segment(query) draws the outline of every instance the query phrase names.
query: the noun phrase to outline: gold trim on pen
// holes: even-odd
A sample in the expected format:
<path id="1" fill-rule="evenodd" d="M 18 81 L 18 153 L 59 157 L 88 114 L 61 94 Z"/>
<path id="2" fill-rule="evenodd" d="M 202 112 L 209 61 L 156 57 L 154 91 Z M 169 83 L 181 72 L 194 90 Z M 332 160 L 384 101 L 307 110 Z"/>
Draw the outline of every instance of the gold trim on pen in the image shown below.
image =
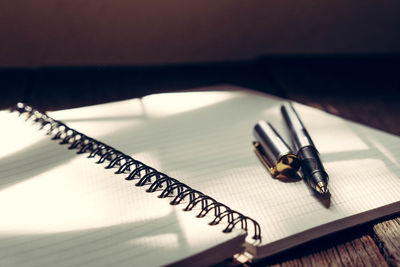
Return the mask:
<path id="1" fill-rule="evenodd" d="M 282 155 L 278 158 L 276 162 L 271 162 L 265 155 L 265 153 L 261 145 L 258 141 L 254 141 L 253 144 L 256 154 L 260 160 L 265 166 L 269 171 L 274 178 L 287 177 L 295 177 L 296 173 L 300 166 L 300 162 L 294 154 L 290 153 Z"/>

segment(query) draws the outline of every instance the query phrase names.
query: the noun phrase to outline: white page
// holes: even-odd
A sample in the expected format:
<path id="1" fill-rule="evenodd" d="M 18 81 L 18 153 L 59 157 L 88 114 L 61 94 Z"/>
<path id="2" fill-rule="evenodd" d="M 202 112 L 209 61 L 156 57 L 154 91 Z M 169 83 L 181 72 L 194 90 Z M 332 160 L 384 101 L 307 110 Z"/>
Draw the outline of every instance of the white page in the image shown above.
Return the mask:
<path id="1" fill-rule="evenodd" d="M 134 182 L 124 180 L 125 175 L 114 175 L 115 169 L 107 170 L 93 158 L 88 159 L 86 154 L 77 155 L 75 150 L 69 150 L 66 145 L 60 145 L 49 137 L 35 125 L 3 110 L 0 114 L 0 122 L 8 127 L 2 129 L 0 144 L 2 148 L 0 160 L 0 209 L 2 216 L 0 223 L 0 266 L 83 266 L 155 266 L 169 264 L 196 255 L 216 246 L 219 254 L 207 253 L 204 258 L 197 258 L 199 264 L 212 263 L 206 257 L 216 257 L 212 260 L 221 260 L 237 252 L 243 242 L 243 236 L 237 231 L 230 234 L 223 234 L 224 225 L 210 226 L 206 224 L 213 219 L 209 216 L 200 220 L 194 216 L 200 211 L 182 212 L 182 205 L 173 206 L 168 203 L 172 198 L 161 199 L 156 196 L 160 193 L 146 193 L 144 188 L 135 186 Z M 117 122 L 104 120 L 101 124 L 111 126 L 96 129 L 98 134 L 109 134 L 127 124 L 135 124 L 135 120 L 130 117 L 126 117 Z M 94 117 L 76 116 L 73 111 L 70 116 L 90 128 L 100 112 L 95 112 Z M 142 107 L 134 101 L 129 103 L 130 109 L 123 112 L 126 116 L 143 113 Z"/>
<path id="2" fill-rule="evenodd" d="M 353 123 L 311 108 L 296 104 L 295 106 L 309 131 L 319 151 L 330 178 L 329 188 L 331 193 L 330 204 L 325 200 L 318 199 L 303 181 L 287 183 L 272 178 L 255 155 L 251 144 L 253 140 L 252 129 L 257 121 L 264 119 L 270 121 L 288 141 L 280 111 L 280 100 L 247 92 L 225 92 L 200 92 L 152 95 L 143 99 L 146 115 L 135 124 L 127 125 L 109 135 L 99 136 L 102 140 L 195 188 L 209 195 L 259 222 L 262 229 L 262 243 L 256 244 L 259 248 L 249 247 L 252 252 L 263 256 L 271 254 L 319 236 L 379 217 L 399 210 L 400 172 L 398 159 L 400 155 L 400 138 Z M 392 205 L 374 212 L 363 213 L 392 203 Z M 283 243 L 276 242 L 286 238 Z M 254 242 L 248 237 L 248 243 Z M 339 219 L 347 219 L 336 223 Z"/>

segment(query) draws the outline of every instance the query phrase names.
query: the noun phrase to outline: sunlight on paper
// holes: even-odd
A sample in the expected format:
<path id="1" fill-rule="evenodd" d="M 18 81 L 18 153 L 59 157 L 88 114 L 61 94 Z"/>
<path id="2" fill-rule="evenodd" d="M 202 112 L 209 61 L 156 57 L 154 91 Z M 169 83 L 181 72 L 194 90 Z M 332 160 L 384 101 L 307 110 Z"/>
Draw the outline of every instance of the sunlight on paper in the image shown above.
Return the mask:
<path id="1" fill-rule="evenodd" d="M 34 127 L 31 122 L 27 122 L 22 118 L 18 117 L 17 113 L 11 113 L 7 111 L 2 111 L 0 114 L 0 119 L 2 126 L 0 137 L 0 158 L 4 158 L 5 156 L 9 156 L 13 154 L 37 143 L 42 140 L 47 138 L 42 136 L 42 134 L 38 133 L 37 127 L 33 130 Z M 33 131 L 27 135 L 27 130 Z"/>
<path id="2" fill-rule="evenodd" d="M 74 129 L 79 129 L 79 131 L 92 138 L 100 139 L 104 142 L 108 140 L 102 139 L 102 137 L 112 136 L 112 137 L 114 133 L 116 134 L 141 123 L 141 120 L 135 120 L 131 118 L 127 118 L 126 120 L 117 121 L 109 120 L 111 121 L 104 120 L 106 121 L 94 121 L 72 122 L 67 124 Z M 112 143 L 108 145 L 113 145 Z"/>
<path id="3" fill-rule="evenodd" d="M 177 234 L 159 234 L 161 235 L 145 236 L 147 237 L 136 238 L 128 242 L 131 245 L 137 246 L 158 247 L 168 247 L 169 249 L 178 248 L 179 244 L 179 242 Z"/>
<path id="4" fill-rule="evenodd" d="M 296 110 L 303 122 L 309 134 L 313 140 L 320 153 L 329 153 L 353 151 L 365 150 L 368 149 L 368 145 L 363 142 L 355 131 L 350 128 L 346 122 L 339 118 L 335 117 L 323 112 L 317 112 L 312 108 L 297 104 L 295 106 Z"/>
<path id="5" fill-rule="evenodd" d="M 0 208 L 2 215 L 0 222 L 0 232 L 9 234 L 40 233 L 52 233 L 91 229 L 129 223 L 142 223 L 166 216 L 171 212 L 171 206 L 166 202 L 161 201 L 153 194 L 138 194 L 134 191 L 137 187 L 111 172 L 109 173 L 97 164 L 88 164 L 87 159 L 78 158 L 68 163 L 60 166 L 53 170 L 47 171 L 15 185 L 0 191 Z M 76 175 L 79 173 L 91 173 L 86 176 Z"/>
<path id="6" fill-rule="evenodd" d="M 201 92 L 179 93 L 172 93 L 152 95 L 144 97 L 143 100 L 146 107 L 146 114 L 152 117 L 162 117 L 185 112 L 213 105 L 218 103 L 224 101 L 231 99 L 238 96 L 230 92 L 222 92 L 206 92 L 208 93 Z"/>
<path id="7" fill-rule="evenodd" d="M 315 144 L 317 148 L 320 153 L 329 153 L 357 151 L 363 150 L 367 150 L 368 146 L 350 129 L 345 127 L 345 125 L 337 126 L 336 130 L 334 131 L 331 130 L 331 125 L 325 125 L 315 126 L 310 127 L 309 133 Z"/>
<path id="8" fill-rule="evenodd" d="M 131 119 L 143 115 L 143 107 L 139 99 L 129 99 L 131 100 L 118 101 L 110 103 L 83 107 L 57 111 L 48 113 L 50 116 L 66 122 L 80 121 L 101 120 L 117 120 L 120 118 L 129 118 Z"/>

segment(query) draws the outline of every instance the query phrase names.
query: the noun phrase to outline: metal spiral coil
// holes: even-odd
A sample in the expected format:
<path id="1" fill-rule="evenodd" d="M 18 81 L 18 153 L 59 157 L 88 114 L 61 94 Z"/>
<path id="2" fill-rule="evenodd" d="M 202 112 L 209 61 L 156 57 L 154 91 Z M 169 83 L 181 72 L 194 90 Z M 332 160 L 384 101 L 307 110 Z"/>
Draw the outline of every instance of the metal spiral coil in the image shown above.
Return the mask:
<path id="1" fill-rule="evenodd" d="M 249 223 L 253 231 L 252 239 L 261 241 L 261 230 L 259 224 L 253 219 L 242 214 L 234 210 L 199 191 L 194 189 L 174 178 L 170 177 L 118 150 L 71 128 L 65 124 L 50 117 L 46 114 L 24 103 L 19 103 L 9 110 L 26 116 L 26 120 L 29 120 L 38 125 L 40 130 L 46 129 L 46 135 L 51 135 L 53 140 L 58 140 L 61 145 L 69 145 L 67 149 L 76 149 L 78 154 L 87 153 L 89 158 L 98 158 L 97 164 L 106 164 L 105 169 L 118 168 L 114 173 L 127 175 L 125 180 L 137 180 L 135 186 L 147 186 L 146 192 L 153 193 L 157 191 L 161 192 L 158 197 L 162 198 L 173 197 L 170 205 L 179 205 L 186 200 L 186 206 L 182 209 L 185 211 L 191 211 L 196 207 L 200 207 L 200 211 L 195 217 L 204 217 L 211 212 L 213 212 L 214 219 L 208 224 L 216 225 L 224 220 L 228 223 L 223 232 L 227 233 L 232 231 L 236 227 L 240 228 L 249 233 Z"/>

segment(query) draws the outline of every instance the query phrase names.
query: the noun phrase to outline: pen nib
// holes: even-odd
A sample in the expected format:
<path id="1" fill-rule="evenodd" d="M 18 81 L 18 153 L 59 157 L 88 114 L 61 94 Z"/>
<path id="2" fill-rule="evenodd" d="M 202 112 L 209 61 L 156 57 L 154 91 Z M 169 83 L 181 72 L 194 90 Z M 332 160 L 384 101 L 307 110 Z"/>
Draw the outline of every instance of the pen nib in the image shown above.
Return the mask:
<path id="1" fill-rule="evenodd" d="M 316 189 L 320 194 L 324 194 L 328 193 L 328 188 L 326 183 L 324 182 L 320 182 L 316 185 Z"/>

